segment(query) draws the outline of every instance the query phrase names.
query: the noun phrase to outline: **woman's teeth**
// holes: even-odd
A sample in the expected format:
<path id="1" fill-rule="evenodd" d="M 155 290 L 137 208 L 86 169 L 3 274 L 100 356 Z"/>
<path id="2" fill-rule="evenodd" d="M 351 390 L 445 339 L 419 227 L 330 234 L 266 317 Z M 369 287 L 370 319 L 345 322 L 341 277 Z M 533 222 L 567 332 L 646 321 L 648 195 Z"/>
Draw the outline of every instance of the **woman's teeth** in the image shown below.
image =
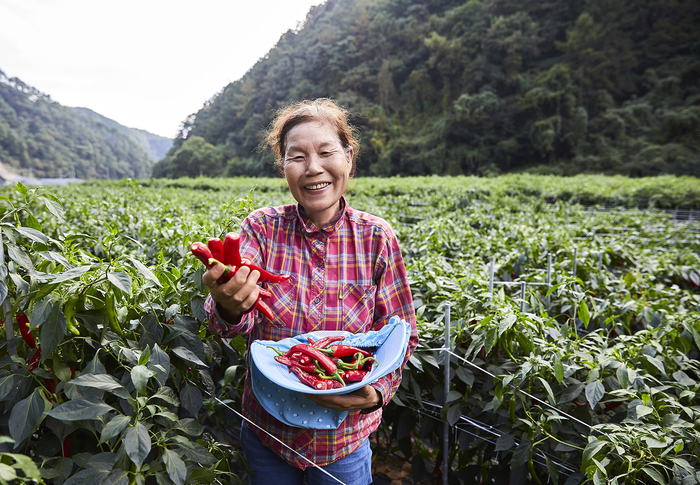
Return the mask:
<path id="1" fill-rule="evenodd" d="M 325 182 L 327 183 L 322 183 L 311 185 L 306 186 L 307 189 L 311 190 L 315 190 L 323 188 L 331 184 L 329 183 Z"/>

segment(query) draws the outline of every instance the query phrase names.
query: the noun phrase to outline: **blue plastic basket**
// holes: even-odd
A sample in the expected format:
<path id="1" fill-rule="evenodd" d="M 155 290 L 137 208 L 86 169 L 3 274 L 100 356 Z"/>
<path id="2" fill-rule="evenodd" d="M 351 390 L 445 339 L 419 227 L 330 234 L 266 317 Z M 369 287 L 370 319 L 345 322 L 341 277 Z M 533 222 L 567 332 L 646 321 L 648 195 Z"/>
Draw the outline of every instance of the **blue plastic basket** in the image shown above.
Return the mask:
<path id="1" fill-rule="evenodd" d="M 336 429 L 349 413 L 324 408 L 310 401 L 304 394 L 342 394 L 352 392 L 374 382 L 397 369 L 401 364 L 407 348 L 411 330 L 411 325 L 395 316 L 382 329 L 361 334 L 354 334 L 343 331 L 316 331 L 275 342 L 256 340 L 250 346 L 250 364 L 252 386 L 256 397 L 266 411 L 281 421 L 291 426 L 318 429 Z M 283 352 L 300 343 L 308 343 L 307 336 L 315 340 L 332 335 L 341 335 L 346 337 L 342 344 L 351 345 L 362 348 L 377 348 L 374 355 L 378 362 L 362 381 L 350 384 L 341 389 L 317 390 L 302 384 L 294 374 L 289 372 L 288 368 L 274 360 L 275 352 L 267 347 L 272 346 Z"/>

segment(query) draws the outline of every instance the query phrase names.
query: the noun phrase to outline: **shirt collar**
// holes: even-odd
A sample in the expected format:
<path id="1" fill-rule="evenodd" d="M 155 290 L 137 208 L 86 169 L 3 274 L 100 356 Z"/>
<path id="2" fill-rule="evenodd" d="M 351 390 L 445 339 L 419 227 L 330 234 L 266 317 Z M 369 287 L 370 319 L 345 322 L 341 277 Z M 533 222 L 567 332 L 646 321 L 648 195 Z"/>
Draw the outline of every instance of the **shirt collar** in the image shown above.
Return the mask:
<path id="1" fill-rule="evenodd" d="M 347 207 L 347 204 L 344 196 L 341 196 L 340 203 L 340 210 L 332 217 L 330 221 L 321 228 L 317 228 L 307 215 L 305 213 L 302 206 L 298 204 L 296 206 L 297 215 L 301 223 L 303 230 L 308 234 L 314 234 L 320 232 L 331 234 L 338 230 L 342 224 Z"/>

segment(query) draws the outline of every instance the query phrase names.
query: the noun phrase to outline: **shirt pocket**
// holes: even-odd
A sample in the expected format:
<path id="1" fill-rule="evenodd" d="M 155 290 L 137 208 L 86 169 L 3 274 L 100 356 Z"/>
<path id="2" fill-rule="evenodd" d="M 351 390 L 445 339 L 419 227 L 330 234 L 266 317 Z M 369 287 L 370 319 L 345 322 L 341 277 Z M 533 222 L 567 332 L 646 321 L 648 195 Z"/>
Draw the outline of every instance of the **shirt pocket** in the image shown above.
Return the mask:
<path id="1" fill-rule="evenodd" d="M 296 286 L 292 280 L 290 279 L 279 283 L 269 283 L 265 286 L 272 294 L 271 298 L 260 299 L 269 305 L 275 318 L 275 322 L 271 322 L 268 318 L 257 312 L 258 317 L 256 320 L 260 323 L 267 325 L 274 325 L 292 328 L 294 323 L 295 310 L 297 305 L 296 290 Z"/>
<path id="2" fill-rule="evenodd" d="M 342 284 L 342 321 L 343 329 L 353 333 L 366 331 L 372 325 L 375 303 L 376 285 Z"/>

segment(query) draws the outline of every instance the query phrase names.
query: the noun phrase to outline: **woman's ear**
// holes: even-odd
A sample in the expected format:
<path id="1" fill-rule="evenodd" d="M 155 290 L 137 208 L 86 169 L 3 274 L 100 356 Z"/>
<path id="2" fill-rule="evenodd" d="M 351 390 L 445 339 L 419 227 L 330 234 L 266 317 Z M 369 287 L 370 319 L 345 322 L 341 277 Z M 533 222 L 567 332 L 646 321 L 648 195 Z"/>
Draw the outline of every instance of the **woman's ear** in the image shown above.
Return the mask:
<path id="1" fill-rule="evenodd" d="M 351 167 L 352 167 L 353 158 L 354 154 L 354 150 L 352 146 L 350 146 L 345 149 L 346 159 L 346 160 Z"/>

